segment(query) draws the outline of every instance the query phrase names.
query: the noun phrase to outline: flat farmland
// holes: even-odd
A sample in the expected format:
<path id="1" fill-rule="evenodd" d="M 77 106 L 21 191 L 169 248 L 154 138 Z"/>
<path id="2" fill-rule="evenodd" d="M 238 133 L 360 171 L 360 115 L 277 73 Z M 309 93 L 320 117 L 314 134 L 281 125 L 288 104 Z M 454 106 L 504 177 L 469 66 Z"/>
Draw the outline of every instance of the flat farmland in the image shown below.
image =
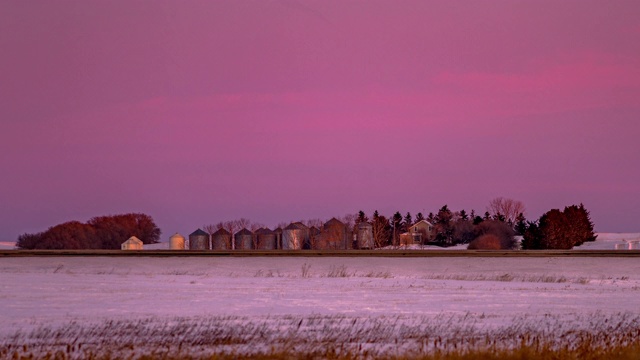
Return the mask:
<path id="1" fill-rule="evenodd" d="M 62 351 L 71 359 L 107 353 L 114 358 L 146 355 L 163 356 L 226 354 L 230 356 L 257 356 L 272 353 L 356 355 L 360 357 L 417 356 L 451 348 L 475 349 L 488 347 L 513 348 L 525 341 L 543 341 L 558 348 L 590 338 L 627 337 L 640 332 L 640 262 L 637 257 L 362 257 L 255 257 L 196 256 L 192 257 L 29 256 L 0 258 L 0 355 L 29 354 L 40 356 Z"/>

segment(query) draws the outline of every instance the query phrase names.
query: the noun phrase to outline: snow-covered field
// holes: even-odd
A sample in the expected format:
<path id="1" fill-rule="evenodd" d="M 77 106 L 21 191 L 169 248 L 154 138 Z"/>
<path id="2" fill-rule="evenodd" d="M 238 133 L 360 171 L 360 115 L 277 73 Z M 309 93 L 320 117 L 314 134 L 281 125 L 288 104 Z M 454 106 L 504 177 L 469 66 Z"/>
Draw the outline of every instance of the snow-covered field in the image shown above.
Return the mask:
<path id="1" fill-rule="evenodd" d="M 500 339 L 505 346 L 516 345 L 522 336 L 564 334 L 563 342 L 576 334 L 595 332 L 614 335 L 616 331 L 640 331 L 640 261 L 636 258 L 551 257 L 547 258 L 369 258 L 181 257 L 28 257 L 24 258 L 0 258 L 0 346 L 28 344 L 35 353 L 70 344 L 85 344 L 82 351 L 106 347 L 125 357 L 128 351 L 156 351 L 159 346 L 167 351 L 224 351 L 242 354 L 277 348 L 296 350 L 340 344 L 344 350 L 370 351 L 372 355 L 420 352 L 441 342 L 469 344 L 470 339 Z M 81 349 L 71 348 L 71 353 L 83 358 Z"/>

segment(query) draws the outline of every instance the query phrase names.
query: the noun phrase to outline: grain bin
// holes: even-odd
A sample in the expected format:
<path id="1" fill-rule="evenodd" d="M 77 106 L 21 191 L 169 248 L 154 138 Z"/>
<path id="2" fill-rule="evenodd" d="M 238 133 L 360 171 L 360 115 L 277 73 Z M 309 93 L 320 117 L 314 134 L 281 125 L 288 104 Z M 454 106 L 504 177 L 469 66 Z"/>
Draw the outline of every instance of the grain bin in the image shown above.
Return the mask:
<path id="1" fill-rule="evenodd" d="M 273 250 L 277 249 L 276 234 L 268 228 L 261 228 L 256 231 L 257 245 L 257 249 L 264 250 Z"/>
<path id="2" fill-rule="evenodd" d="M 181 235 L 177 233 L 170 237 L 170 249 L 173 250 L 184 250 L 185 248 L 185 238 Z"/>
<path id="3" fill-rule="evenodd" d="M 309 240 L 308 244 L 304 245 L 303 248 L 306 249 L 319 249 L 320 236 L 321 232 L 317 227 L 313 226 L 312 225 L 309 229 Z"/>
<path id="4" fill-rule="evenodd" d="M 212 234 L 212 239 L 211 241 L 213 250 L 227 250 L 231 248 L 231 239 L 232 237 L 230 232 L 223 228 L 221 228 Z"/>
<path id="5" fill-rule="evenodd" d="M 200 229 L 198 229 L 189 235 L 189 250 L 210 250 L 209 241 L 209 234 Z"/>
<path id="6" fill-rule="evenodd" d="M 332 218 L 324 224 L 321 232 L 319 241 L 317 243 L 317 249 L 337 249 L 342 250 L 347 249 L 347 232 L 346 225 L 340 221 L 335 218 Z"/>
<path id="7" fill-rule="evenodd" d="M 236 233 L 234 237 L 235 249 L 238 250 L 249 250 L 254 248 L 254 234 L 246 228 L 243 229 Z"/>
<path id="8" fill-rule="evenodd" d="M 273 231 L 276 237 L 276 248 L 278 249 L 282 249 L 282 237 L 283 231 L 281 227 L 278 227 Z"/>
<path id="9" fill-rule="evenodd" d="M 308 228 L 300 222 L 295 222 L 297 223 L 292 223 L 283 230 L 282 239 L 282 249 L 287 250 L 302 250 L 305 244 L 308 243 Z"/>
<path id="10" fill-rule="evenodd" d="M 374 247 L 373 233 L 372 229 L 372 225 L 366 222 L 360 222 L 358 225 L 357 240 L 357 244 L 359 249 L 373 249 Z"/>
<path id="11" fill-rule="evenodd" d="M 625 243 L 626 244 L 615 244 L 615 250 L 627 250 L 629 247 L 629 245 Z"/>
<path id="12" fill-rule="evenodd" d="M 136 237 L 134 236 L 133 236 L 121 244 L 121 249 L 124 250 L 143 250 L 143 242 Z"/>
<path id="13" fill-rule="evenodd" d="M 632 241 L 629 241 L 628 248 L 630 250 L 640 250 L 640 240 L 636 240 Z"/>

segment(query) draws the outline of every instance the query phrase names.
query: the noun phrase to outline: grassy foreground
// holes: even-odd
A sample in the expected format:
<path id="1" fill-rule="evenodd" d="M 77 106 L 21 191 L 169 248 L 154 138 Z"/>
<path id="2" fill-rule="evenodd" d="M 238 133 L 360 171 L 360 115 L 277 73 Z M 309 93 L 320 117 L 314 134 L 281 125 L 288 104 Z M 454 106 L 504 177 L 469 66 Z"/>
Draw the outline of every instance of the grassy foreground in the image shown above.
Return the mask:
<path id="1" fill-rule="evenodd" d="M 330 345 L 326 351 L 303 352 L 291 351 L 273 351 L 264 353 L 248 354 L 206 354 L 192 355 L 187 353 L 181 354 L 172 354 L 152 352 L 145 354 L 139 354 L 132 347 L 130 354 L 123 356 L 122 348 L 114 351 L 105 349 L 96 352 L 92 351 L 84 352 L 80 358 L 94 360 L 111 360 L 122 359 L 153 360 L 217 360 L 250 359 L 282 360 L 297 359 L 333 359 L 337 360 L 366 359 L 370 358 L 396 360 L 468 360 L 475 359 L 498 360 L 549 359 L 566 360 L 589 360 L 604 359 L 635 360 L 640 359 L 640 343 L 608 347 L 592 346 L 585 344 L 576 344 L 579 346 L 554 349 L 543 344 L 536 346 L 526 345 L 513 349 L 500 349 L 496 348 L 467 350 L 438 350 L 428 354 L 386 355 L 376 355 L 365 352 L 338 352 Z M 6 347 L 0 351 L 0 357 L 4 359 L 50 359 L 63 360 L 79 358 L 78 353 L 69 348 L 69 351 L 61 350 L 37 354 L 30 353 L 27 347 L 16 348 Z"/>
<path id="2" fill-rule="evenodd" d="M 518 318 L 496 326 L 477 321 L 482 318 L 467 314 L 424 318 L 402 317 L 382 317 L 362 318 L 342 316 L 283 316 L 258 319 L 241 317 L 185 318 L 160 319 L 154 318 L 112 321 L 91 324 L 71 322 L 60 327 L 39 327 L 27 332 L 19 332 L 0 339 L 0 359 L 92 359 L 96 360 L 139 359 L 179 360 L 188 359 L 409 359 L 439 360 L 494 359 L 640 359 L 640 317 L 630 314 L 592 314 L 576 318 Z"/>

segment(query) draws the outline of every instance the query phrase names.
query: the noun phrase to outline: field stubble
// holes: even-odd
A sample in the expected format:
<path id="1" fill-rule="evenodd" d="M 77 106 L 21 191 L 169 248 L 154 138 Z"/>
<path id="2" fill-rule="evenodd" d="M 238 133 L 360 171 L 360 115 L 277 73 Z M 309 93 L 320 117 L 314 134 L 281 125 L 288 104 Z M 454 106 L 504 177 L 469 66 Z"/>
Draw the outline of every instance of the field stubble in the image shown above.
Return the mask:
<path id="1" fill-rule="evenodd" d="M 482 356 L 486 358 L 505 358 L 550 357 L 560 359 L 594 359 L 615 356 L 619 358 L 633 358 L 640 348 L 640 317 L 629 314 L 584 314 L 572 318 L 552 316 L 533 317 L 523 316 L 512 319 L 507 326 L 486 326 L 483 314 L 443 314 L 430 317 L 382 316 L 365 318 L 335 315 L 245 317 L 225 316 L 198 318 L 149 318 L 134 320 L 111 320 L 94 324 L 71 322 L 59 327 L 40 327 L 28 332 L 17 332 L 7 338 L 0 346 L 0 358 L 107 359 L 134 358 L 176 359 L 247 358 L 325 358 L 348 359 L 385 358 L 395 359 L 461 359 Z"/>

